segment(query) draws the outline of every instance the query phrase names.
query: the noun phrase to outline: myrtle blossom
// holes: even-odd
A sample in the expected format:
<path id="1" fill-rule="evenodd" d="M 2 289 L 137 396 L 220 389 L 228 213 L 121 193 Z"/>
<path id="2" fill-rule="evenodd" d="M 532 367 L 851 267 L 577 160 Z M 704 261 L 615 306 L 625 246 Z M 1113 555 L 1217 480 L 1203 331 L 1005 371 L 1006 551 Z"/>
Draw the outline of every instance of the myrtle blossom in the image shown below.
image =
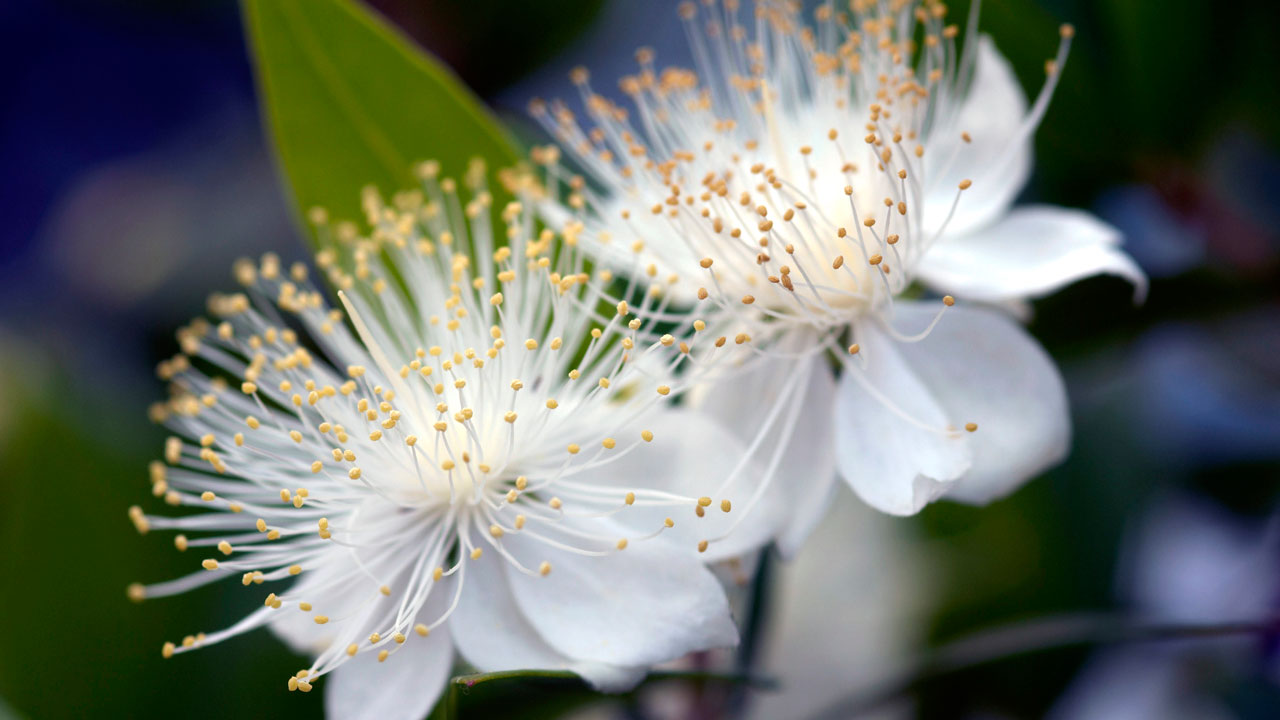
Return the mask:
<path id="1" fill-rule="evenodd" d="M 1045 206 L 1011 208 L 1031 169 L 1031 138 L 1046 110 L 1075 32 L 1063 25 L 1056 57 L 1047 63 L 1047 80 L 1030 108 L 1011 69 L 989 38 L 975 33 L 977 2 L 963 38 L 940 2 L 852 0 L 846 12 L 829 3 L 816 9 L 816 25 L 807 25 L 796 2 L 760 2 L 745 22 L 737 0 L 681 5 L 697 70 L 656 69 L 652 51 L 639 50 L 640 71 L 619 84 L 634 106 L 626 109 L 592 90 L 586 69 L 573 71 L 590 123 L 586 128 L 566 105 L 533 100 L 531 110 L 583 173 L 577 176 L 561 164 L 557 146 L 536 149 L 534 159 L 567 202 L 540 206 L 551 223 L 581 225 L 580 245 L 615 271 L 674 277 L 671 294 L 719 332 L 747 333 L 755 359 L 702 393 L 701 404 L 734 425 L 762 466 L 783 468 L 793 518 L 781 537 L 783 550 L 793 550 L 826 508 L 837 470 L 866 502 L 888 513 L 912 514 L 940 495 L 978 504 L 1003 495 L 1063 457 L 1070 437 L 1065 392 L 1054 363 L 1012 319 L 994 309 L 956 303 L 956 299 L 1013 306 L 1083 277 L 1105 272 L 1127 278 L 1143 293 L 1146 279 L 1119 247 L 1118 232 L 1084 212 Z M 920 299 L 918 286 L 951 296 Z M 838 382 L 831 369 L 833 360 L 844 368 Z"/>
<path id="2" fill-rule="evenodd" d="M 166 596 L 230 577 L 252 590 L 266 583 L 263 606 L 230 628 L 164 644 L 165 658 L 266 626 L 313 662 L 287 679 L 288 689 L 307 691 L 324 675 L 328 713 L 336 717 L 417 718 L 432 707 L 453 667 L 454 651 L 481 671 L 553 667 L 572 670 L 602 689 L 625 687 L 641 678 L 646 667 L 697 650 L 734 645 L 737 637 L 723 590 L 703 562 L 749 551 L 776 531 L 758 514 L 739 524 L 731 498 L 753 496 L 761 474 L 752 468 L 727 476 L 744 449 L 726 429 L 670 404 L 706 368 L 741 348 L 700 334 L 647 340 L 640 316 L 658 302 L 653 294 L 633 313 L 624 301 L 598 314 L 600 291 L 568 239 L 538 228 L 517 202 L 506 206 L 497 242 L 481 167 L 471 171 L 472 198 L 464 203 L 453 182 L 426 163 L 422 191 L 397 195 L 389 206 L 371 191 L 364 198 L 370 233 L 312 214 L 325 247 L 316 262 L 338 292 L 340 306 L 330 307 L 301 262 L 286 269 L 275 255 L 236 265 L 243 291 L 210 299 L 213 322 L 199 319 L 179 332 L 182 353 L 159 366 L 173 393 L 152 414 L 175 433 L 151 471 L 154 495 L 189 511 L 174 517 L 129 509 L 139 531 L 174 530 L 177 550 L 200 552 L 203 569 L 181 579 L 129 589 L 135 600 Z"/>

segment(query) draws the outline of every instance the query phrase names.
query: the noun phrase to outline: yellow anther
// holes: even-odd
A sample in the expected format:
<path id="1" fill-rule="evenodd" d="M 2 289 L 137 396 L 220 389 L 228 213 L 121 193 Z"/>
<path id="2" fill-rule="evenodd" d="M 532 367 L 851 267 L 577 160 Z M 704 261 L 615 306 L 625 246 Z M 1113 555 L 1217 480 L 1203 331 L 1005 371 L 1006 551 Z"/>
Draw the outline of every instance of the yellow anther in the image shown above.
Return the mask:
<path id="1" fill-rule="evenodd" d="M 215 570 L 219 567 L 218 560 L 209 558 L 211 559 L 204 559 L 202 562 L 202 567 L 206 570 L 210 571 Z"/>
<path id="2" fill-rule="evenodd" d="M 720 508 L 723 512 L 727 513 L 731 511 L 732 506 L 731 501 L 727 499 L 723 499 L 720 504 Z"/>
<path id="3" fill-rule="evenodd" d="M 965 424 L 965 430 L 969 432 L 975 432 L 978 428 L 978 424 L 971 422 Z"/>
<path id="4" fill-rule="evenodd" d="M 549 562 L 543 560 L 539 567 L 539 574 L 543 576 L 548 575 L 551 571 L 551 566 Z"/>
<path id="5" fill-rule="evenodd" d="M 471 552 L 469 557 L 473 560 L 477 560 L 481 557 L 483 553 L 483 549 L 479 547 L 475 547 Z"/>
<path id="6" fill-rule="evenodd" d="M 414 630 L 419 636 L 423 637 L 427 637 L 431 631 L 425 624 L 419 623 L 414 626 Z"/>
<path id="7" fill-rule="evenodd" d="M 650 442 L 654 439 L 654 434 L 648 430 L 642 430 L 641 435 L 642 439 L 646 442 Z"/>
<path id="8" fill-rule="evenodd" d="M 218 543 L 217 547 L 219 551 L 226 555 L 232 555 L 233 549 L 230 543 L 224 540 Z"/>

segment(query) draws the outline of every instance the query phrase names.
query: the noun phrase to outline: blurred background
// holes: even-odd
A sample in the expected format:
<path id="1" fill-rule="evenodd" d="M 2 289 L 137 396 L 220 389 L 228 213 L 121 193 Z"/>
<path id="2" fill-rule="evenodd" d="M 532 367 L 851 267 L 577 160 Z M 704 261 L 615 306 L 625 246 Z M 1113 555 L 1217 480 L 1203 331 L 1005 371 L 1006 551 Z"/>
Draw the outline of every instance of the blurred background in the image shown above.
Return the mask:
<path id="1" fill-rule="evenodd" d="M 1030 327 L 1064 369 L 1072 401 L 1076 432 L 1070 460 L 1006 500 L 980 511 L 943 502 L 906 521 L 873 515 L 844 493 L 800 562 L 773 570 L 755 670 L 779 678 L 779 691 L 752 693 L 738 707 L 756 718 L 842 717 L 850 694 L 875 686 L 933 647 L 976 630 L 1055 613 L 1119 609 L 1183 623 L 1268 616 L 1280 611 L 1280 90 L 1275 78 L 1280 7 L 1266 0 L 1236 1 L 1227 9 L 1192 0 L 988 0 L 981 21 L 1034 93 L 1063 20 L 1079 30 L 1068 67 L 1037 139 L 1036 175 L 1024 198 L 1087 208 L 1124 230 L 1128 249 L 1153 279 L 1149 301 L 1135 308 L 1124 282 L 1088 279 L 1036 305 Z M 207 293 L 228 287 L 234 258 L 274 250 L 287 259 L 306 257 L 262 128 L 238 5 L 231 0 L 8 0 L 0 5 L 0 58 L 8 69 L 0 131 L 0 426 L 0 717 L 315 716 L 322 696 L 285 693 L 282 670 L 302 665 L 264 632 L 164 662 L 162 641 L 228 625 L 255 601 L 221 587 L 135 606 L 124 598 L 127 583 L 174 577 L 190 568 L 165 537 L 136 535 L 124 512 L 148 497 L 147 462 L 160 454 L 164 432 L 147 421 L 146 406 L 163 392 L 151 369 L 177 349 L 172 330 L 203 309 Z M 882 716 L 936 718 L 1271 718 L 1280 714 L 1277 638 L 1256 636 L 1061 650 L 986 665 L 921 684 L 879 712 Z M 374 0 L 371 4 L 456 71 L 524 139 L 540 138 L 522 112 L 529 97 L 571 96 L 568 68 L 586 63 L 600 79 L 631 72 L 634 47 L 654 46 L 660 64 L 689 64 L 675 2 L 545 0 L 520 6 L 500 0 Z M 584 708 L 570 688 L 543 715 L 576 709 L 593 717 L 715 717 L 678 683 Z M 473 700 L 460 709 L 491 712 L 528 687 Z"/>

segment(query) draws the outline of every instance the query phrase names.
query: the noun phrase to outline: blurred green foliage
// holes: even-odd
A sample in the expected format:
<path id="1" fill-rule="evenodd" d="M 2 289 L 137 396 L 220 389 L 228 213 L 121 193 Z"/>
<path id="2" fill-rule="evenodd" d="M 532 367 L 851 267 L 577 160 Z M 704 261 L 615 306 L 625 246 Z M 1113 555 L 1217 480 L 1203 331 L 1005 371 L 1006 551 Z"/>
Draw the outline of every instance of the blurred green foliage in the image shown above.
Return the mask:
<path id="1" fill-rule="evenodd" d="M 133 581 L 156 582 L 199 571 L 200 552 L 177 553 L 170 533 L 154 532 L 141 536 L 134 532 L 124 510 L 135 503 L 153 510 L 161 503 L 148 491 L 147 461 L 160 455 L 163 434 L 146 420 L 147 398 L 124 396 L 110 388 L 62 375 L 53 362 L 33 348 L 7 346 L 0 383 L 8 425 L 0 450 L 7 477 L 0 485 L 0 569 L 5 583 L 0 602 L 0 695 L 29 717 L 258 717 L 292 712 L 319 713 L 320 693 L 304 698 L 284 691 L 289 670 L 306 664 L 277 642 L 268 640 L 265 631 L 165 661 L 159 653 L 163 642 L 230 625 L 261 602 L 260 592 L 222 586 L 138 605 L 127 601 L 124 588 Z"/>

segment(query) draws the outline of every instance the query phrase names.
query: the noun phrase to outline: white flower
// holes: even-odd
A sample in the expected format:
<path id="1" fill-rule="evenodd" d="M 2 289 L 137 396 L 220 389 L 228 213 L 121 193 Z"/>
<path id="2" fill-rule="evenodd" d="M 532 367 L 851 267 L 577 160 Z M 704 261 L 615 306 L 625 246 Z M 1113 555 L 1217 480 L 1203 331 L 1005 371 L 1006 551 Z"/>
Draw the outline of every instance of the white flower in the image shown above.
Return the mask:
<path id="1" fill-rule="evenodd" d="M 714 423 L 669 405 L 703 364 L 726 352 L 697 337 L 640 343 L 644 328 L 623 303 L 605 318 L 593 313 L 600 293 L 582 270 L 582 259 L 513 203 L 504 211 L 506 244 L 496 249 L 489 226 L 489 196 L 480 185 L 464 207 L 450 180 L 435 181 L 435 166 L 425 165 L 423 194 L 398 196 L 392 208 L 368 194 L 369 238 L 314 217 L 334 248 L 318 256 L 345 309 L 329 309 L 301 263 L 285 269 L 274 256 L 236 266 L 245 292 L 211 299 L 216 325 L 200 319 L 179 333 L 183 354 L 160 365 L 160 375 L 173 382 L 174 396 L 152 413 L 176 433 L 151 471 L 155 495 L 198 512 L 169 517 L 129 510 L 139 530 L 173 529 L 178 550 L 202 550 L 204 570 L 175 581 L 129 588 L 134 599 L 165 596 L 227 577 L 273 586 L 262 607 L 230 628 L 164 646 L 166 658 L 266 625 L 314 663 L 288 679 L 289 689 L 307 690 L 325 674 L 328 712 L 334 717 L 419 718 L 431 709 L 450 673 L 455 651 L 483 672 L 523 668 L 568 668 L 605 690 L 637 682 L 646 667 L 693 651 L 736 644 L 737 636 L 722 589 L 702 561 L 739 554 L 765 542 L 775 529 L 754 516 L 731 537 L 724 537 L 737 522 L 730 497 L 751 497 L 760 474 L 726 475 L 744 449 Z"/>
<path id="2" fill-rule="evenodd" d="M 1063 384 L 1048 357 L 1029 336 L 1002 313 L 903 295 L 917 283 L 984 304 L 1015 304 L 1098 272 L 1121 275 L 1145 290 L 1143 275 L 1120 249 L 1117 232 L 1084 212 L 1049 207 L 1009 208 L 1031 169 L 1030 139 L 1046 108 L 1074 32 L 1064 25 L 1056 59 L 1048 63 L 1048 81 L 1030 109 L 1007 63 L 971 22 L 962 54 L 940 3 L 852 1 L 852 15 L 822 5 L 811 28 L 799 16 L 798 3 L 758 3 L 748 32 L 734 0 L 716 9 L 681 6 L 698 71 L 654 69 L 651 51 L 638 51 L 641 72 L 620 82 L 636 106 L 631 113 L 590 90 L 585 69 L 573 72 L 594 127 L 586 131 L 566 107 L 534 100 L 532 111 L 571 154 L 587 178 L 567 177 L 554 147 L 534 153 L 553 185 L 567 184 L 569 211 L 543 206 L 553 223 L 581 223 L 583 247 L 617 270 L 671 272 L 710 328 L 749 333 L 759 359 L 709 391 L 702 401 L 754 442 L 760 464 L 781 467 L 789 481 L 793 521 L 780 538 L 785 552 L 795 548 L 826 508 L 837 468 L 864 500 L 886 512 L 910 515 L 941 494 L 961 501 L 989 502 L 1059 460 L 1067 450 L 1069 427 Z M 829 368 L 833 354 L 846 370 L 837 384 Z M 771 405 L 775 413 L 746 412 Z"/>

